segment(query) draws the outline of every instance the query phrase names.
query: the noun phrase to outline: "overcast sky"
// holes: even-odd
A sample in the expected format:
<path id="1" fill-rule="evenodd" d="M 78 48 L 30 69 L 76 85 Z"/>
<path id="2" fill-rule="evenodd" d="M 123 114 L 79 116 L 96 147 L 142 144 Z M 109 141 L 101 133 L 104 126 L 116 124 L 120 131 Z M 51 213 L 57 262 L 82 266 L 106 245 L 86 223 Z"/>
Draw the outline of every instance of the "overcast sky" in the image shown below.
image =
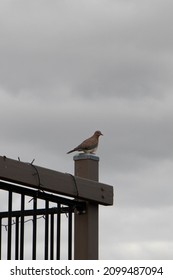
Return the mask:
<path id="1" fill-rule="evenodd" d="M 100 181 L 114 186 L 115 198 L 113 207 L 100 207 L 100 259 L 173 259 L 173 190 L 172 186 L 173 176 L 173 125 L 173 38 L 172 34 L 173 18 L 173 1 L 169 0 L 68 0 L 0 0 L 0 127 L 1 131 L 0 146 L 0 154 L 11 158 L 29 162 L 35 159 L 35 164 L 64 172 L 73 173 L 73 156 L 65 153 L 93 134 L 94 130 L 101 130 L 104 135 L 101 139 L 97 154 L 100 158 Z"/>

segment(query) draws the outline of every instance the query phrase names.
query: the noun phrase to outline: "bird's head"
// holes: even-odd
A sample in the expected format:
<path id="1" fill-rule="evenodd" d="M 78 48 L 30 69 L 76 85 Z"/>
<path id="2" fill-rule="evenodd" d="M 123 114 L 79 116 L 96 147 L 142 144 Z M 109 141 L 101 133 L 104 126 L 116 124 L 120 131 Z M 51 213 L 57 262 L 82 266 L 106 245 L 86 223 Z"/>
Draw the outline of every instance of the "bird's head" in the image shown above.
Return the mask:
<path id="1" fill-rule="evenodd" d="M 98 131 L 95 131 L 94 135 L 98 137 L 102 135 L 102 136 L 104 135 L 100 132 L 102 131 L 96 130 Z"/>

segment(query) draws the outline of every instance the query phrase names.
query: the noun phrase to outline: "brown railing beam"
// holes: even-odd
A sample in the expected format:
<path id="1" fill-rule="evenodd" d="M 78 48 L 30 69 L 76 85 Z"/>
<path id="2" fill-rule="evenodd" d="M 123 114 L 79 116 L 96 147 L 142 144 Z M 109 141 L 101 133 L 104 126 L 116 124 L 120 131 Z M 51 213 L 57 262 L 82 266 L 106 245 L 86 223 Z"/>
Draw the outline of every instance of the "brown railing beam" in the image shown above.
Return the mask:
<path id="1" fill-rule="evenodd" d="M 88 180 L 90 178 L 85 177 L 85 179 L 80 177 L 76 176 L 75 177 L 70 174 L 63 173 L 45 168 L 38 166 L 32 164 L 10 159 L 9 158 L 0 156 L 0 179 L 5 181 L 15 183 L 24 186 L 28 186 L 37 189 L 39 189 L 58 194 L 66 195 L 71 197 L 94 202 L 104 205 L 113 205 L 113 187 L 105 184 L 99 183 L 91 178 Z"/>

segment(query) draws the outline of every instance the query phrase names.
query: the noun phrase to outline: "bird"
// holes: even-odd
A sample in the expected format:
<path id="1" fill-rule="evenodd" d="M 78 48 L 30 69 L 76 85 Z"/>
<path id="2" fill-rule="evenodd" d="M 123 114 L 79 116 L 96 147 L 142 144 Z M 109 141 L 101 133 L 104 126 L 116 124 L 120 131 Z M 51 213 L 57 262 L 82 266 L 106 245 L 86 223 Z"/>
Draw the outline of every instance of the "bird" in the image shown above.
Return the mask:
<path id="1" fill-rule="evenodd" d="M 76 147 L 68 152 L 66 153 L 69 154 L 76 151 L 92 154 L 96 152 L 98 146 L 99 138 L 99 137 L 104 134 L 102 134 L 101 131 L 97 130 L 91 137 L 85 140 L 80 144 Z"/>

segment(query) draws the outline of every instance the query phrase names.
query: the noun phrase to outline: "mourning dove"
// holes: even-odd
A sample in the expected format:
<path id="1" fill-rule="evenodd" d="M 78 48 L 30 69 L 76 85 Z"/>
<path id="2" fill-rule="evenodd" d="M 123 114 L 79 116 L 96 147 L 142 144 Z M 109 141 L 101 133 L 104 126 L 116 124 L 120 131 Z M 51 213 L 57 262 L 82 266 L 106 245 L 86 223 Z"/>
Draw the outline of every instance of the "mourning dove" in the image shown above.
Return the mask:
<path id="1" fill-rule="evenodd" d="M 85 153 L 95 153 L 96 149 L 97 149 L 99 140 L 99 136 L 104 135 L 100 132 L 102 131 L 96 131 L 91 137 L 83 141 L 82 143 L 72 150 L 70 150 L 67 154 L 71 153 L 75 151 L 77 151 L 81 152 L 81 151 Z"/>

